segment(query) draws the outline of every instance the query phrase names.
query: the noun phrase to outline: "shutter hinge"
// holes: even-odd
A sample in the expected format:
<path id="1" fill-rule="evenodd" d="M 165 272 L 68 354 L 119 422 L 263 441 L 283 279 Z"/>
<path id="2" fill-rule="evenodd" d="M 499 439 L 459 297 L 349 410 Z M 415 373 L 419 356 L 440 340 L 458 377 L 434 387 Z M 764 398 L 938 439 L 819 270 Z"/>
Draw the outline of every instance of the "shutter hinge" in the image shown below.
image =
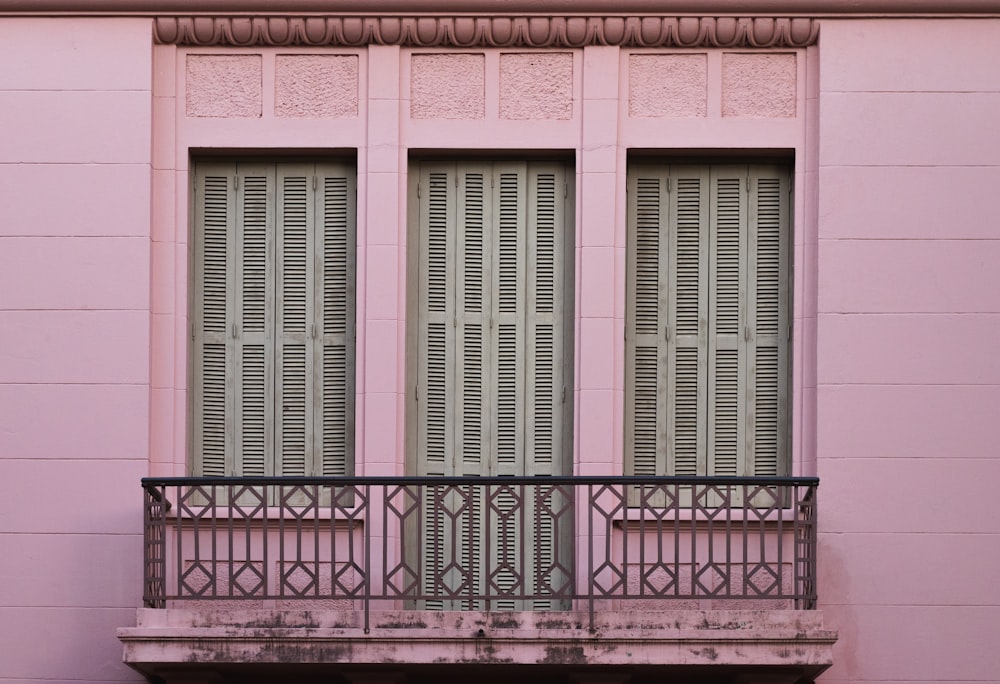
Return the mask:
<path id="1" fill-rule="evenodd" d="M 190 332 L 191 340 L 195 342 L 196 336 L 196 327 L 194 323 L 190 323 Z"/>
<path id="2" fill-rule="evenodd" d="M 457 189 L 459 186 L 459 178 L 457 174 L 454 179 L 454 184 Z"/>
<path id="3" fill-rule="evenodd" d="M 239 188 L 239 176 L 235 174 L 234 179 L 234 189 L 238 190 Z"/>
<path id="4" fill-rule="evenodd" d="M 751 326 L 748 325 L 744 326 L 744 340 L 748 342 L 750 341 L 751 337 L 751 332 L 750 327 Z"/>
<path id="5" fill-rule="evenodd" d="M 316 339 L 317 337 L 317 327 L 315 323 L 314 322 L 311 326 L 310 334 L 312 339 Z"/>
<path id="6" fill-rule="evenodd" d="M 421 196 L 421 186 L 418 182 L 417 187 L 417 197 L 420 198 Z"/>
<path id="7" fill-rule="evenodd" d="M 672 326 L 668 325 L 664 328 L 665 338 L 667 342 L 671 341 L 673 337 L 673 331 Z"/>
<path id="8" fill-rule="evenodd" d="M 665 180 L 666 180 L 666 192 L 669 193 L 671 192 L 671 179 L 668 175 Z"/>
<path id="9" fill-rule="evenodd" d="M 564 182 L 564 199 L 568 198 L 568 182 Z"/>
<path id="10" fill-rule="evenodd" d="M 318 179 L 316 175 L 313 175 L 312 180 L 312 188 L 315 192 L 318 188 Z"/>
<path id="11" fill-rule="evenodd" d="M 419 400 L 419 385 L 415 385 L 414 390 L 414 400 L 417 401 Z"/>
<path id="12" fill-rule="evenodd" d="M 237 323 L 233 323 L 232 330 L 232 335 L 233 339 L 237 339 L 239 334 L 238 329 L 238 325 Z"/>
<path id="13" fill-rule="evenodd" d="M 566 398 L 566 390 L 565 386 L 563 386 L 561 392 L 561 402 L 565 404 Z"/>

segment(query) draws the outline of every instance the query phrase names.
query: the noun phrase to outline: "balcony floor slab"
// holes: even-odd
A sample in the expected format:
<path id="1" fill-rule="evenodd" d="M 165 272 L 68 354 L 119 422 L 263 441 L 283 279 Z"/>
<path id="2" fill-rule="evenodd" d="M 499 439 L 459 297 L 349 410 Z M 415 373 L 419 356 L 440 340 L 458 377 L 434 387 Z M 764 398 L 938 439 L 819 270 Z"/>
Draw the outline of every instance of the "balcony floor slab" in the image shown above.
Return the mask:
<path id="1" fill-rule="evenodd" d="M 119 629 L 126 664 L 161 681 L 188 681 L 194 671 L 213 673 L 205 681 L 246 680 L 246 666 L 253 665 L 256 676 L 297 674 L 326 677 L 360 671 L 396 672 L 416 681 L 432 672 L 473 677 L 478 669 L 488 665 L 490 673 L 523 673 L 527 681 L 550 671 L 559 673 L 596 671 L 626 674 L 636 680 L 669 674 L 716 681 L 809 682 L 832 664 L 832 647 L 838 634 L 824 627 L 820 611 L 771 610 L 617 610 L 612 606 L 598 606 L 591 631 L 589 611 L 503 612 L 371 611 L 366 631 L 362 611 L 235 609 L 228 607 L 139 609 L 136 626 Z"/>

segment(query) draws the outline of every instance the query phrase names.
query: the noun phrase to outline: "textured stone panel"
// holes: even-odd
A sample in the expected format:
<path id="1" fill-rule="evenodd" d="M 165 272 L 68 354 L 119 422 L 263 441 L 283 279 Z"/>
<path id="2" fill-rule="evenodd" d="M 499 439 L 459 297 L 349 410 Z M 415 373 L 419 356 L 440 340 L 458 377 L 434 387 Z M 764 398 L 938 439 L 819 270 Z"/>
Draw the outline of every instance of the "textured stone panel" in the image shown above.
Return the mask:
<path id="1" fill-rule="evenodd" d="M 482 119 L 485 115 L 485 57 L 481 54 L 419 54 L 413 56 L 411 62 L 411 119 Z"/>
<path id="2" fill-rule="evenodd" d="M 279 117 L 316 118 L 339 118 L 356 117 L 358 113 L 358 57 L 354 55 L 278 55 L 276 59 L 275 114 Z"/>
<path id="3" fill-rule="evenodd" d="M 568 53 L 545 54 L 537 53 L 503 54 L 500 58 L 500 118 L 514 120 L 550 119 L 565 120 L 572 118 L 573 80 L 573 68 L 572 55 Z"/>
<path id="4" fill-rule="evenodd" d="M 703 117 L 707 116 L 707 56 L 703 54 L 682 55 L 678 54 L 658 55 L 640 55 L 634 54 L 629 56 L 629 115 L 634 118 Z"/>
<path id="5" fill-rule="evenodd" d="M 260 55 L 188 55 L 186 65 L 186 114 L 190 117 L 240 118 L 259 118 L 262 114 L 262 60 Z"/>
<path id="6" fill-rule="evenodd" d="M 794 54 L 724 54 L 723 62 L 722 114 L 727 117 L 774 118 L 791 118 L 796 116 L 796 58 Z"/>

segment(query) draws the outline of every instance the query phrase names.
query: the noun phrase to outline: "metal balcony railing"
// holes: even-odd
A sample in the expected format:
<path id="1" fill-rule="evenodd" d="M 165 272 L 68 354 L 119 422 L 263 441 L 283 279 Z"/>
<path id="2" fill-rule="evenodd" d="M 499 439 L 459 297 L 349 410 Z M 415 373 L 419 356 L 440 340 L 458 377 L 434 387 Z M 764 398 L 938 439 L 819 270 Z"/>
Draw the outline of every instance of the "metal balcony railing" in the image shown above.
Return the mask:
<path id="1" fill-rule="evenodd" d="M 812 609 L 816 603 L 816 478 L 638 477 L 473 477 L 245 478 L 145 478 L 144 601 L 148 608 L 222 599 L 240 606 L 304 606 L 302 600 L 336 609 L 364 611 L 366 629 L 371 608 L 428 610 L 590 610 L 607 606 L 642 608 L 766 607 Z"/>

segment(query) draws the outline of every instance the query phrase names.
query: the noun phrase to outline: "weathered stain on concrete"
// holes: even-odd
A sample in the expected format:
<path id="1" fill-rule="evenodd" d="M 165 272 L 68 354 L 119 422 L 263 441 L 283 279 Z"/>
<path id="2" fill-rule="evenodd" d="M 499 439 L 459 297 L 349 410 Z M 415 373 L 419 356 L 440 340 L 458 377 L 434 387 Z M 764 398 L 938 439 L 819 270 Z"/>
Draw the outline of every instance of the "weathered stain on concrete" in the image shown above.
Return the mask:
<path id="1" fill-rule="evenodd" d="M 550 664 L 579 665 L 586 664 L 587 660 L 582 646 L 576 645 L 554 645 L 545 647 L 545 658 L 537 662 L 541 664 Z"/>

